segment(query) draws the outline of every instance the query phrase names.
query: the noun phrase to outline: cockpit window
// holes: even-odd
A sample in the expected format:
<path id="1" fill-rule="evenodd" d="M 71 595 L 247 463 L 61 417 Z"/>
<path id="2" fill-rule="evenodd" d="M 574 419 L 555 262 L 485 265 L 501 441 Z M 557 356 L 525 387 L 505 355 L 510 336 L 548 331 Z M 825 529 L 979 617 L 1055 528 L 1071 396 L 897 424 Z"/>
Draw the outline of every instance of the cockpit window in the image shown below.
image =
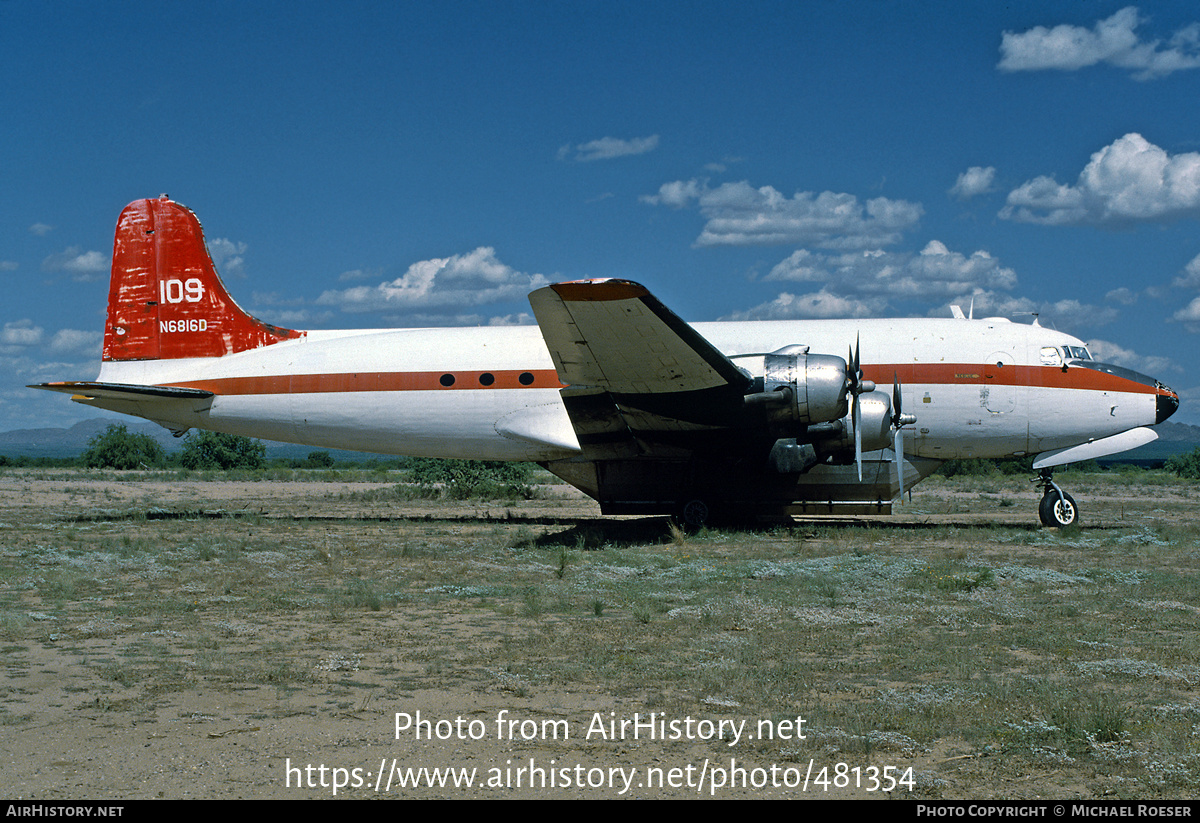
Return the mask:
<path id="1" fill-rule="evenodd" d="M 1043 365 L 1052 366 L 1060 366 L 1062 363 L 1062 357 L 1059 351 L 1056 347 L 1042 347 L 1040 353 L 1040 360 Z"/>
<path id="2" fill-rule="evenodd" d="M 1078 360 L 1091 360 L 1092 358 L 1086 347 L 1076 346 L 1063 346 L 1065 352 L 1066 352 L 1069 359 Z"/>

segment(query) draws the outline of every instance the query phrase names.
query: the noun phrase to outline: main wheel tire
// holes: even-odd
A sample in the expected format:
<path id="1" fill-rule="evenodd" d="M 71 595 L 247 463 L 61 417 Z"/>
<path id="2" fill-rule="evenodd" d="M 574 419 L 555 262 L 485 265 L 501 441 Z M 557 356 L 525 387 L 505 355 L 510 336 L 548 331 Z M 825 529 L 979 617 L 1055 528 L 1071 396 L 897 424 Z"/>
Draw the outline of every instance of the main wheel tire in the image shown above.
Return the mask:
<path id="1" fill-rule="evenodd" d="M 1075 525 L 1078 521 L 1079 512 L 1076 503 L 1070 495 L 1064 492 L 1060 496 L 1058 492 L 1051 490 L 1043 496 L 1039 508 L 1039 514 L 1042 524 L 1048 527 L 1059 528 Z"/>
<path id="2" fill-rule="evenodd" d="M 680 519 L 684 525 L 695 528 L 703 527 L 712 515 L 709 506 L 702 499 L 691 499 L 683 504 L 680 510 Z"/>

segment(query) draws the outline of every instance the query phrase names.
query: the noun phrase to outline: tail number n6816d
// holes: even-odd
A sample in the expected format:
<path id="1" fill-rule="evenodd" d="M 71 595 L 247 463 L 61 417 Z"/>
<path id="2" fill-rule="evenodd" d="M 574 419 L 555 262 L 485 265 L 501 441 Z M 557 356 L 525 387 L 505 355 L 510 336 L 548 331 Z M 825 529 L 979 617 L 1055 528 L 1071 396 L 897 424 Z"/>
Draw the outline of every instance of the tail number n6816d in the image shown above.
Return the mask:
<path id="1" fill-rule="evenodd" d="M 201 280 L 197 278 L 190 278 L 185 281 L 174 279 L 161 280 L 159 284 L 160 302 L 165 303 L 198 302 L 202 299 L 204 292 L 204 286 Z"/>
<path id="2" fill-rule="evenodd" d="M 191 319 L 169 320 L 160 321 L 160 333 L 188 332 L 207 331 L 208 324 L 206 319 L 196 319 Z"/>

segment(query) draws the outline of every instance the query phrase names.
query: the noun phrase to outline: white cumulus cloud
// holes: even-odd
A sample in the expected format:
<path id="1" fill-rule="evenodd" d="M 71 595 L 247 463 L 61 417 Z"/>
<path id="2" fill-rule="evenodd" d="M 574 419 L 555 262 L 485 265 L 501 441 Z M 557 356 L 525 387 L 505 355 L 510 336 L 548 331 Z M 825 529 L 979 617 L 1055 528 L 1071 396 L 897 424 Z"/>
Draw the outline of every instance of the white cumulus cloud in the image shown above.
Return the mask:
<path id="1" fill-rule="evenodd" d="M 654 205 L 667 205 L 679 208 L 695 203 L 707 221 L 696 241 L 697 246 L 739 246 L 785 244 L 810 244 L 826 248 L 858 249 L 893 244 L 918 223 L 924 211 L 919 204 L 880 197 L 861 202 L 854 195 L 827 191 L 821 193 L 799 192 L 789 198 L 771 186 L 755 188 L 745 181 L 709 188 L 702 180 L 665 183 L 656 194 L 643 197 L 641 201 Z"/>
<path id="2" fill-rule="evenodd" d="M 7 346 L 30 346 L 39 344 L 43 338 L 44 332 L 43 328 L 33 325 L 32 320 L 23 319 L 18 321 L 5 323 L 0 332 L 0 344 Z"/>
<path id="3" fill-rule="evenodd" d="M 55 333 L 48 345 L 48 350 L 56 355 L 70 354 L 93 355 L 99 359 L 102 346 L 102 333 L 98 331 L 90 331 L 70 329 L 62 329 Z"/>
<path id="4" fill-rule="evenodd" d="M 1002 57 L 997 67 L 1003 71 L 1075 70 L 1103 63 L 1133 71 L 1135 80 L 1147 80 L 1164 76 L 1176 71 L 1200 67 L 1200 24 L 1193 23 L 1175 32 L 1165 45 L 1159 40 L 1143 41 L 1135 30 L 1143 21 L 1136 7 L 1129 6 L 1098 22 L 1091 29 L 1064 23 L 1050 28 L 1038 26 L 1024 32 L 1004 32 L 1000 48 Z"/>
<path id="5" fill-rule="evenodd" d="M 107 273 L 110 267 L 110 259 L 99 251 L 83 251 L 77 246 L 71 246 L 62 252 L 48 256 L 42 263 L 42 271 L 53 272 L 65 272 L 70 275 L 72 279 L 83 282 L 99 279 L 103 273 Z"/>
<path id="6" fill-rule="evenodd" d="M 1178 311 L 1172 316 L 1172 320 L 1183 323 L 1189 332 L 1200 333 L 1200 295 L 1191 301 L 1188 305 Z"/>
<path id="7" fill-rule="evenodd" d="M 244 254 L 247 248 L 246 242 L 236 242 L 223 238 L 214 238 L 206 242 L 209 254 L 218 272 L 224 275 L 231 275 L 245 278 L 244 263 Z"/>
<path id="8" fill-rule="evenodd" d="M 802 295 L 782 293 L 772 300 L 747 310 L 733 313 L 721 319 L 734 321 L 830 318 L 857 318 L 877 316 L 886 308 L 886 301 L 881 298 L 868 298 L 862 299 L 838 295 L 822 289 L 816 292 Z"/>
<path id="9" fill-rule="evenodd" d="M 1200 255 L 1196 255 L 1184 268 L 1184 275 L 1173 280 L 1173 285 L 1186 288 L 1191 288 L 1200 289 Z"/>
<path id="10" fill-rule="evenodd" d="M 1049 225 L 1096 224 L 1122 224 L 1200 216 L 1200 153 L 1171 154 L 1135 133 L 1129 133 L 1094 154 L 1074 185 L 1059 184 L 1052 177 L 1041 176 L 1027 182 L 1010 192 L 1000 215 L 1004 219 Z"/>
<path id="11" fill-rule="evenodd" d="M 977 251 L 968 256 L 950 250 L 941 241 L 933 240 L 918 254 L 875 250 L 826 255 L 800 249 L 775 266 L 764 279 L 770 281 L 822 282 L 826 289 L 842 295 L 884 295 L 896 298 L 943 298 L 978 289 L 1012 289 L 1017 283 L 1016 273 L 985 251 Z"/>
<path id="12" fill-rule="evenodd" d="M 372 286 L 360 286 L 347 289 L 326 291 L 317 300 L 317 304 L 337 306 L 350 312 L 386 312 L 405 311 L 435 307 L 458 307 L 491 304 L 524 297 L 531 291 L 550 282 L 544 275 L 519 272 L 498 260 L 494 248 L 480 247 L 466 254 L 426 260 L 412 264 L 401 277 Z"/>
<path id="13" fill-rule="evenodd" d="M 567 145 L 560 148 L 558 154 L 560 159 L 571 158 L 578 162 L 589 162 L 643 154 L 653 151 L 659 144 L 659 135 L 655 134 L 647 137 L 627 139 L 606 137 L 573 146 Z"/>
<path id="14" fill-rule="evenodd" d="M 1155 376 L 1169 371 L 1180 372 L 1181 368 L 1169 358 L 1160 356 L 1144 356 L 1109 341 L 1097 339 L 1085 341 L 1094 359 L 1131 369 L 1151 376 Z"/>
<path id="15" fill-rule="evenodd" d="M 993 184 L 996 171 L 995 167 L 984 167 L 974 166 L 959 175 L 954 186 L 947 192 L 952 196 L 964 200 L 993 191 Z"/>

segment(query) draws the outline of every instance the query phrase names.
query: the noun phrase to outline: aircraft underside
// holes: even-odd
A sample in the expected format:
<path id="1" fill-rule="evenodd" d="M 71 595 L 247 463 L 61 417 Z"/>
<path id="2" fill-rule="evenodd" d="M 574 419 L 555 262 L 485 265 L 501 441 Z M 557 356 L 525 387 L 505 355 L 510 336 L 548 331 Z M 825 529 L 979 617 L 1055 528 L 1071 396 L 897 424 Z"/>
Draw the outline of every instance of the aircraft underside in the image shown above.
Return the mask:
<path id="1" fill-rule="evenodd" d="M 890 450 L 863 454 L 861 481 L 856 465 L 817 465 L 802 473 L 778 473 L 761 461 L 688 458 L 618 459 L 597 461 L 563 460 L 542 463 L 548 470 L 598 501 L 604 514 L 673 514 L 694 525 L 714 520 L 735 520 L 817 514 L 891 514 L 893 501 L 901 494 L 896 463 Z M 940 461 L 909 457 L 904 461 L 903 480 L 906 491 L 937 469 Z"/>

